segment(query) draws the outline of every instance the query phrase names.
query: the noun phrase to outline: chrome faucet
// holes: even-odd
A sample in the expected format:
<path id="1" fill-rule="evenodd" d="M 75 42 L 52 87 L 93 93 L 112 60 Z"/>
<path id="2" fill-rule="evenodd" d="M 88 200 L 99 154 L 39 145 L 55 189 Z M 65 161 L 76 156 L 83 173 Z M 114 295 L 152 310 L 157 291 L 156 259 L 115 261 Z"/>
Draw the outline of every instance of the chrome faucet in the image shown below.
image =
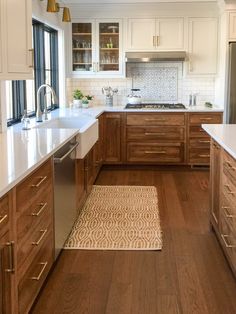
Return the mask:
<path id="1" fill-rule="evenodd" d="M 52 99 L 52 104 L 56 104 L 57 102 L 57 97 L 55 92 L 53 88 L 48 84 L 43 84 L 38 88 L 37 95 L 37 103 L 36 120 L 37 122 L 41 122 L 43 121 L 42 117 L 44 112 L 45 116 L 45 120 L 47 120 L 47 114 L 46 97 L 44 97 L 44 109 L 42 114 L 40 103 L 40 93 L 43 88 L 47 88 L 48 87 L 50 91 Z"/>

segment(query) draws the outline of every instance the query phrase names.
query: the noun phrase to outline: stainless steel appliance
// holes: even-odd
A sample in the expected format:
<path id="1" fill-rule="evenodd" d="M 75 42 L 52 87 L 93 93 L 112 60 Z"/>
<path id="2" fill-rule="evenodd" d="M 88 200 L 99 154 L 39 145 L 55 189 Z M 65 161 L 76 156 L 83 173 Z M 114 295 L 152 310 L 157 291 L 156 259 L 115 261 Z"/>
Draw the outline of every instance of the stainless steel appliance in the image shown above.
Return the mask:
<path id="1" fill-rule="evenodd" d="M 168 51 L 164 52 L 126 52 L 125 57 L 125 59 L 127 63 L 148 62 L 156 62 L 165 61 L 163 62 L 170 61 L 184 61 L 187 59 L 187 55 L 185 51 Z"/>
<path id="2" fill-rule="evenodd" d="M 179 103 L 174 104 L 166 103 L 146 103 L 134 104 L 130 104 L 128 103 L 125 108 L 126 109 L 186 109 L 186 108 L 183 104 Z"/>
<path id="3" fill-rule="evenodd" d="M 236 72 L 236 43 L 230 43 L 229 46 L 229 57 L 228 86 L 227 104 L 226 109 L 226 122 L 231 124 L 235 124 L 236 122 Z"/>
<path id="4" fill-rule="evenodd" d="M 75 166 L 76 148 L 79 144 L 74 137 L 72 140 L 67 143 L 60 149 L 55 153 L 54 158 L 54 207 L 55 229 L 55 259 L 58 256 L 71 230 L 76 218 L 77 213 L 76 202 L 76 195 L 75 172 Z"/>

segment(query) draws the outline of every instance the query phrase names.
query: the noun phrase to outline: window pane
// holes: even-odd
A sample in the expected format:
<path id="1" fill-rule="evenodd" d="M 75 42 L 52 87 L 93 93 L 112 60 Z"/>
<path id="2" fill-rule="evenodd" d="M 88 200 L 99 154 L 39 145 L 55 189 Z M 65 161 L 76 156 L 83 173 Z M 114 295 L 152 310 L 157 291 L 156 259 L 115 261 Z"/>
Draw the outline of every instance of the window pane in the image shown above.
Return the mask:
<path id="1" fill-rule="evenodd" d="M 6 96 L 7 112 L 7 120 L 12 119 L 13 119 L 13 110 L 12 93 L 12 82 L 10 81 L 6 81 Z"/>
<path id="2" fill-rule="evenodd" d="M 28 113 L 32 113 L 35 112 L 35 89 L 34 80 L 27 80 L 26 83 L 26 93 L 27 107 L 27 111 Z"/>
<path id="3" fill-rule="evenodd" d="M 45 69 L 51 69 L 51 65 L 50 58 L 51 60 L 50 49 L 50 33 L 46 31 L 44 33 L 44 39 L 45 55 Z"/>

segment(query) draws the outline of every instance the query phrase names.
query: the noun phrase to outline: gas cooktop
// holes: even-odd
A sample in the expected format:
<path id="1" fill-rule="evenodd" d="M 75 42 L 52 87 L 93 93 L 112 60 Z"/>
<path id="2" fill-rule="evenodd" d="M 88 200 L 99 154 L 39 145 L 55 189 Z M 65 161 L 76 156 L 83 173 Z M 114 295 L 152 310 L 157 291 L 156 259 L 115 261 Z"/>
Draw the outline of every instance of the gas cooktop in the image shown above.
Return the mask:
<path id="1" fill-rule="evenodd" d="M 186 109 L 186 108 L 183 104 L 179 103 L 174 104 L 166 103 L 148 103 L 134 104 L 130 104 L 128 103 L 125 108 L 126 109 Z"/>

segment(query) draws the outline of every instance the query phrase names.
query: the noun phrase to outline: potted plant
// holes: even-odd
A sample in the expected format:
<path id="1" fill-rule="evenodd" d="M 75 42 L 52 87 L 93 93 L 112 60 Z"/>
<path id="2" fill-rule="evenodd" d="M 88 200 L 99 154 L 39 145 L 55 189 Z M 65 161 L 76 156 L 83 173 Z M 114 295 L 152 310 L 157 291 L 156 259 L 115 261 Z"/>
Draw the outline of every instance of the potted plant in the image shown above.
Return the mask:
<path id="1" fill-rule="evenodd" d="M 87 95 L 83 97 L 82 102 L 82 107 L 84 108 L 88 108 L 89 107 L 89 103 L 93 100 L 94 96 L 90 95 Z"/>
<path id="2" fill-rule="evenodd" d="M 82 92 L 80 91 L 82 90 L 77 89 L 73 91 L 73 103 L 75 107 L 81 107 L 82 103 L 82 100 L 84 96 Z"/>

